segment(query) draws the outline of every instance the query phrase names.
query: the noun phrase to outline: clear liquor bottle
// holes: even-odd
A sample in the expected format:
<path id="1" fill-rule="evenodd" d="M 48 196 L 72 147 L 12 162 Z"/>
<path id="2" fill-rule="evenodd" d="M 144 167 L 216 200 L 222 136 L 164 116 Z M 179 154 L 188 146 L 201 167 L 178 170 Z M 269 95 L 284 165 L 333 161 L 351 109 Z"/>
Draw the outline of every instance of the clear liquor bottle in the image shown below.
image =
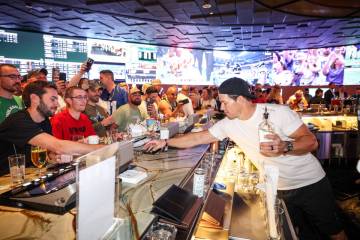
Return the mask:
<path id="1" fill-rule="evenodd" d="M 264 142 L 269 142 L 273 140 L 264 137 L 269 134 L 274 134 L 274 129 L 273 125 L 269 120 L 269 114 L 266 106 L 265 109 L 263 116 L 263 120 L 259 125 L 258 132 L 259 130 L 259 143 Z"/>

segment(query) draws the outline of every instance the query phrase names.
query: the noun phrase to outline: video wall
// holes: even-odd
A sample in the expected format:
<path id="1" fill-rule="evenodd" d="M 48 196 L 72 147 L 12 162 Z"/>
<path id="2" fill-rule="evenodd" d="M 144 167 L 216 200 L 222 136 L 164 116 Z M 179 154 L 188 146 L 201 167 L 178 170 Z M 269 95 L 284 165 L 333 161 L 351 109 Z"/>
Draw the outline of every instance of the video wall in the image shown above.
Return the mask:
<path id="1" fill-rule="evenodd" d="M 232 77 L 240 77 L 252 84 L 260 83 L 273 85 L 278 84 L 283 86 L 326 85 L 330 82 L 346 85 L 360 85 L 360 44 L 348 46 L 331 48 L 276 51 L 258 51 L 254 52 L 244 51 L 208 51 L 170 47 L 160 47 L 151 45 L 133 44 L 115 41 L 84 38 L 75 38 L 28 32 L 0 29 L 0 63 L 11 63 L 18 67 L 22 75 L 35 68 L 46 67 L 49 73 L 48 77 L 51 81 L 51 69 L 56 66 L 70 78 L 79 70 L 81 65 L 89 57 L 95 60 L 92 68 L 87 77 L 92 79 L 99 78 L 99 71 L 107 69 L 112 70 L 117 81 L 140 84 L 147 83 L 156 78 L 160 79 L 164 84 L 213 85 L 219 85 L 225 80 Z"/>

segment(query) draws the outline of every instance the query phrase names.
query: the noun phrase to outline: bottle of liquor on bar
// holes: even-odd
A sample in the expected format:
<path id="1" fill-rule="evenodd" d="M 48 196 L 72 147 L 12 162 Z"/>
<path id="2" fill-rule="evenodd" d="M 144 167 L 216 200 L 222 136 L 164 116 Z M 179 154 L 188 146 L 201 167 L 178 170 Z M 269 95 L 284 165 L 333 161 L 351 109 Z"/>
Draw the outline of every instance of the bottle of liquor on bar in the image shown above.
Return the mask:
<path id="1" fill-rule="evenodd" d="M 202 168 L 196 168 L 194 172 L 193 179 L 193 194 L 199 196 L 197 197 L 202 197 L 204 196 L 205 178 L 205 170 Z"/>
<path id="2" fill-rule="evenodd" d="M 160 130 L 160 139 L 163 140 L 167 141 L 169 138 L 169 129 L 163 126 L 162 126 Z M 164 149 L 165 153 L 168 149 L 168 146 L 166 145 Z"/>
<path id="3" fill-rule="evenodd" d="M 273 125 L 269 120 L 269 114 L 267 110 L 267 107 L 265 107 L 265 110 L 263 116 L 263 120 L 259 125 L 259 143 L 264 142 L 268 142 L 272 140 L 267 138 L 265 136 L 269 134 L 273 134 L 274 133 L 274 129 Z"/>

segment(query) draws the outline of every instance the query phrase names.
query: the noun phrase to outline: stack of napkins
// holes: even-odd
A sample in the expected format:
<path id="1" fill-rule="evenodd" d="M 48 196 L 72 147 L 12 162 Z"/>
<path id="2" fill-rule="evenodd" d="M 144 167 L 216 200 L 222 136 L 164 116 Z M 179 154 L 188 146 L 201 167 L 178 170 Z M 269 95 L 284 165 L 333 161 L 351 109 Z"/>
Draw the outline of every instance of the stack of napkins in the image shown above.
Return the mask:
<path id="1" fill-rule="evenodd" d="M 225 210 L 225 205 L 226 203 L 224 199 L 213 191 L 211 191 L 209 195 L 207 203 L 201 220 L 200 221 L 200 226 L 204 227 L 222 229 L 223 225 L 223 218 Z"/>
<path id="2" fill-rule="evenodd" d="M 128 170 L 120 174 L 119 176 L 122 180 L 122 182 L 126 183 L 135 184 L 139 183 L 139 182 L 147 177 L 147 173 L 145 172 L 132 169 L 130 170 Z"/>

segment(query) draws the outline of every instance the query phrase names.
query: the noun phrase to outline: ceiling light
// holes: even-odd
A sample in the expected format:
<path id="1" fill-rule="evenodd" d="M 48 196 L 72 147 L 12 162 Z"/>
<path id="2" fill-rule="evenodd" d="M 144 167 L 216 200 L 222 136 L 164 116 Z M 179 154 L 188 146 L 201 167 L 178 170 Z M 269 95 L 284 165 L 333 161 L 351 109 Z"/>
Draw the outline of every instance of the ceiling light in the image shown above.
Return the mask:
<path id="1" fill-rule="evenodd" d="M 202 8 L 207 9 L 211 8 L 212 6 L 209 1 L 210 0 L 204 0 L 202 7 Z"/>

